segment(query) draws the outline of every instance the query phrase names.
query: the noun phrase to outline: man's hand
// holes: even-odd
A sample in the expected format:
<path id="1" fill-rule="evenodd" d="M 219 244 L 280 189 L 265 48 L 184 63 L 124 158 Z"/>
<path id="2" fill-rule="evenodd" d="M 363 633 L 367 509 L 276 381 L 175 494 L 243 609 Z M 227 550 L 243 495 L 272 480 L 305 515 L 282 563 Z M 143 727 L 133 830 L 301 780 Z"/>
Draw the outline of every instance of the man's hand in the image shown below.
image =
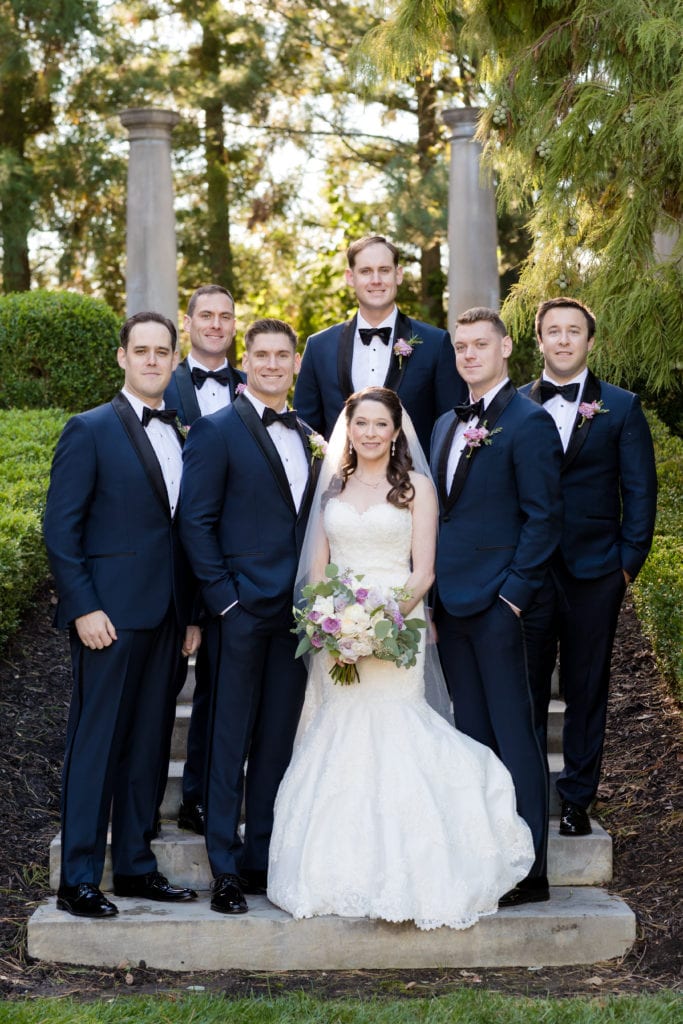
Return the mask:
<path id="1" fill-rule="evenodd" d="M 188 657 L 196 652 L 200 647 L 202 638 L 200 628 L 195 625 L 190 625 L 186 627 L 184 641 L 182 647 L 182 652 L 183 656 Z"/>
<path id="2" fill-rule="evenodd" d="M 107 615 L 101 610 L 97 610 L 76 618 L 74 624 L 81 642 L 87 647 L 93 650 L 100 650 L 111 645 L 117 638 L 115 627 Z"/>
<path id="3" fill-rule="evenodd" d="M 628 572 L 624 569 L 622 569 L 622 571 L 624 578 L 626 586 L 630 584 L 632 578 Z"/>

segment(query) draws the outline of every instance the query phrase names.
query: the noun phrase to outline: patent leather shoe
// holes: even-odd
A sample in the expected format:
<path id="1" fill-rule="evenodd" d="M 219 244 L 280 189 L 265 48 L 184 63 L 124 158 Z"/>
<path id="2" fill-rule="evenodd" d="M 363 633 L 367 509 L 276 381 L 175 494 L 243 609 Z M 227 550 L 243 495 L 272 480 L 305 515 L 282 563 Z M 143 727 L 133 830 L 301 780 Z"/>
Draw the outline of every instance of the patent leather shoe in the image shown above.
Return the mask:
<path id="1" fill-rule="evenodd" d="M 190 888 L 178 887 L 171 885 L 166 877 L 156 870 L 142 875 L 136 875 L 132 876 L 119 874 L 114 876 L 114 891 L 117 896 L 126 897 L 135 897 L 163 902 L 180 902 L 192 900 L 197 898 L 197 893 Z"/>
<path id="2" fill-rule="evenodd" d="M 248 912 L 248 906 L 244 894 L 239 876 L 233 874 L 225 873 L 217 876 L 212 886 L 212 893 L 210 906 L 213 911 L 225 914 L 240 914 Z"/>
<path id="3" fill-rule="evenodd" d="M 241 873 L 241 887 L 244 893 L 252 895 L 265 895 L 267 891 L 267 873 L 265 870 L 251 869 L 243 869 Z"/>
<path id="4" fill-rule="evenodd" d="M 199 835 L 205 835 L 205 815 L 204 808 L 202 804 L 189 801 L 183 801 L 180 806 L 178 813 L 178 826 L 180 829 L 192 831 Z"/>
<path id="5" fill-rule="evenodd" d="M 523 879 L 520 883 L 503 895 L 499 900 L 498 907 L 502 909 L 513 907 L 525 904 L 548 901 L 550 897 L 547 876 L 538 876 Z"/>
<path id="6" fill-rule="evenodd" d="M 562 804 L 559 831 L 560 835 L 567 836 L 582 836 L 591 834 L 592 830 L 589 817 L 587 811 L 583 808 L 569 801 L 564 800 Z"/>
<path id="7" fill-rule="evenodd" d="M 58 891 L 56 904 L 57 908 L 78 917 L 99 918 L 108 918 L 118 915 L 118 907 L 104 896 L 98 887 L 90 883 L 82 883 L 75 886 L 60 886 Z"/>

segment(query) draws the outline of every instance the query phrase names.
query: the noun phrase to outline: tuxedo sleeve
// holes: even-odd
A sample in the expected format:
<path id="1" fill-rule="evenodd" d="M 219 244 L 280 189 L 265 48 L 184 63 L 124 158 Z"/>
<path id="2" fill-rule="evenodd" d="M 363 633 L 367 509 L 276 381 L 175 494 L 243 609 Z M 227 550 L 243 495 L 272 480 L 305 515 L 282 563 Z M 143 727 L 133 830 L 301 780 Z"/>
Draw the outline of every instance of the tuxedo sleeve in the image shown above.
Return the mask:
<path id="1" fill-rule="evenodd" d="M 454 405 L 466 402 L 468 397 L 468 389 L 457 370 L 455 360 L 455 354 L 450 334 L 444 331 L 437 362 L 434 392 L 437 417 L 452 409 Z"/>
<path id="2" fill-rule="evenodd" d="M 93 433 L 82 417 L 73 417 L 66 425 L 57 444 L 52 465 L 44 518 L 44 537 L 50 565 L 55 578 L 62 613 L 67 622 L 104 607 L 95 589 L 85 554 L 84 531 L 97 480 L 97 453 Z"/>
<path id="3" fill-rule="evenodd" d="M 620 538 L 621 561 L 622 567 L 633 580 L 641 568 L 651 547 L 656 515 L 657 481 L 654 452 L 650 431 L 638 397 L 634 395 L 620 436 L 619 447 L 619 470 L 622 511 Z"/>
<path id="4" fill-rule="evenodd" d="M 519 537 L 508 575 L 500 590 L 500 596 L 524 611 L 543 582 L 546 565 L 560 542 L 562 523 L 562 505 L 560 479 L 563 452 L 558 432 L 551 417 L 541 409 L 533 408 L 519 425 L 514 440 L 513 454 L 518 503 L 522 519 Z"/>
<path id="5" fill-rule="evenodd" d="M 189 432 L 183 451 L 183 473 L 178 514 L 180 535 L 194 573 L 200 585 L 204 602 L 210 614 L 217 615 L 239 599 L 232 573 L 225 568 L 219 537 L 219 532 L 226 492 L 229 485 L 229 453 L 224 432 L 211 421 L 212 417 L 200 417 Z"/>
<path id="6" fill-rule="evenodd" d="M 315 356 L 310 338 L 306 344 L 301 363 L 300 371 L 295 384 L 294 397 L 294 403 L 298 416 L 316 432 L 325 434 L 325 417 L 322 393 L 315 365 Z"/>

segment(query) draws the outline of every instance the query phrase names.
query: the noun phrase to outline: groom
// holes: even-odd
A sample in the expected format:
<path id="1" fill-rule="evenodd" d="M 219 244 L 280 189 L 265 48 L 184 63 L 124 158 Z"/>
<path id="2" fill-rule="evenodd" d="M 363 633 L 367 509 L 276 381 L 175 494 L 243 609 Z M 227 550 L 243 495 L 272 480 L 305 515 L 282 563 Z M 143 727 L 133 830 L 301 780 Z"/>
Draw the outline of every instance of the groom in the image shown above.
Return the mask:
<path id="1" fill-rule="evenodd" d="M 457 402 L 464 400 L 466 392 L 454 363 L 450 336 L 447 331 L 409 318 L 397 309 L 395 300 L 403 275 L 398 249 L 382 236 L 370 236 L 356 241 L 347 250 L 346 282 L 354 291 L 358 301 L 358 312 L 351 320 L 328 328 L 307 340 L 294 397 L 298 412 L 313 429 L 329 437 L 347 397 L 352 393 L 370 385 L 387 387 L 396 392 L 411 418 L 423 450 L 427 453 L 432 429 L 437 418 Z M 404 355 L 396 348 L 403 341 Z"/>
<path id="2" fill-rule="evenodd" d="M 522 619 L 544 577 L 545 566 L 557 544 L 561 530 L 560 469 L 562 450 L 551 418 L 516 392 L 508 377 L 507 364 L 513 343 L 496 311 L 485 308 L 473 308 L 457 319 L 454 347 L 458 370 L 469 386 L 471 402 L 441 417 L 435 427 L 432 444 L 432 466 L 441 507 L 436 567 L 437 598 L 435 612 L 443 670 L 453 702 L 456 725 L 462 731 L 493 749 L 510 771 L 516 790 L 518 811 L 531 827 L 536 858 L 528 877 L 499 900 L 502 907 L 549 899 L 546 869 L 548 813 L 548 763 L 537 739 L 527 675 Z"/>
<path id="3" fill-rule="evenodd" d="M 243 366 L 247 374 L 247 388 L 228 408 L 195 421 L 185 446 L 180 516 L 181 535 L 202 590 L 203 600 L 211 620 L 205 632 L 212 686 L 207 762 L 205 836 L 214 882 L 210 907 L 219 913 L 238 914 L 248 911 L 244 893 L 264 893 L 275 795 L 290 758 L 304 695 L 306 671 L 303 661 L 294 657 L 297 641 L 291 630 L 294 579 L 317 471 L 309 440 L 310 431 L 285 404 L 299 364 L 294 329 L 279 319 L 261 319 L 246 329 Z M 244 794 L 247 802 L 244 845 L 237 833 Z"/>

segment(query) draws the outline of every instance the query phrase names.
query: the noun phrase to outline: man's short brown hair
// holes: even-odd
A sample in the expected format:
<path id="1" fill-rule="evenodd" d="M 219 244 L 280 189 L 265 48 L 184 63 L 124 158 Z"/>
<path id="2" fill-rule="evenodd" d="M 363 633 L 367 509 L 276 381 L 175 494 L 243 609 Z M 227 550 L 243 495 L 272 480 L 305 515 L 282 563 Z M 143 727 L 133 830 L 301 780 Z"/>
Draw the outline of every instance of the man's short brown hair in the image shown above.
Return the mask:
<path id="1" fill-rule="evenodd" d="M 201 286 L 194 291 L 189 300 L 187 310 L 187 316 L 191 318 L 199 298 L 204 295 L 221 294 L 225 295 L 231 302 L 234 310 L 235 304 L 233 296 L 227 289 L 222 286 L 214 284 Z"/>
<path id="2" fill-rule="evenodd" d="M 287 337 L 296 352 L 297 342 L 297 335 L 293 328 L 287 322 L 274 318 L 262 318 L 251 323 L 247 328 L 244 335 L 244 342 L 246 350 L 249 351 L 256 337 L 261 334 L 282 334 Z"/>
<path id="3" fill-rule="evenodd" d="M 552 309 L 559 308 L 572 308 L 580 310 L 583 314 L 586 320 L 588 328 L 588 340 L 594 337 L 596 326 L 596 316 L 588 306 L 576 299 L 565 297 L 557 297 L 540 303 L 536 313 L 535 322 L 535 328 L 537 336 L 540 339 L 542 335 L 541 329 L 543 320 L 547 312 Z"/>
<path id="4" fill-rule="evenodd" d="M 376 235 L 372 236 L 367 236 L 357 240 L 350 245 L 347 250 L 347 260 L 349 268 L 353 269 L 358 254 L 371 245 L 381 244 L 387 247 L 392 254 L 394 266 L 397 267 L 400 259 L 400 253 L 397 247 L 387 240 L 384 236 Z"/>
<path id="5" fill-rule="evenodd" d="M 508 335 L 507 329 L 499 313 L 494 309 L 487 307 L 472 307 L 459 315 L 456 320 L 456 325 L 467 325 L 483 321 L 491 323 L 502 338 Z"/>

